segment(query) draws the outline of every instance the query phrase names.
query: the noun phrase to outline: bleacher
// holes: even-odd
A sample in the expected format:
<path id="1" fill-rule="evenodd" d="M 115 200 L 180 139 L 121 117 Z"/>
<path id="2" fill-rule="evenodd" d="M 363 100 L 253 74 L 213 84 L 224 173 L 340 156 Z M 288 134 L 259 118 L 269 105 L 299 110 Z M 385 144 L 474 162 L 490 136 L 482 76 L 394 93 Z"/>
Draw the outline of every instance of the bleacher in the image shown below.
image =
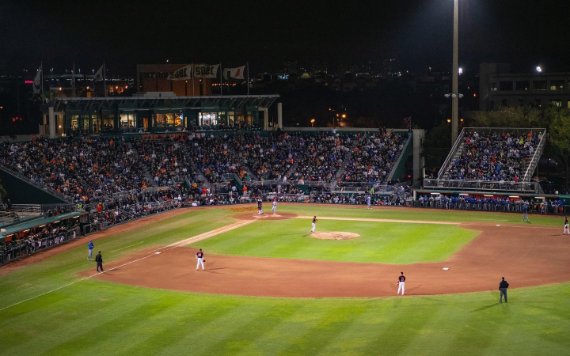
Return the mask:
<path id="1" fill-rule="evenodd" d="M 536 169 L 545 145 L 546 137 L 544 128 L 484 128 L 467 127 L 462 130 L 435 179 L 424 179 L 424 188 L 493 191 L 529 192 L 540 193 L 540 187 L 538 183 L 531 181 L 533 173 Z"/>

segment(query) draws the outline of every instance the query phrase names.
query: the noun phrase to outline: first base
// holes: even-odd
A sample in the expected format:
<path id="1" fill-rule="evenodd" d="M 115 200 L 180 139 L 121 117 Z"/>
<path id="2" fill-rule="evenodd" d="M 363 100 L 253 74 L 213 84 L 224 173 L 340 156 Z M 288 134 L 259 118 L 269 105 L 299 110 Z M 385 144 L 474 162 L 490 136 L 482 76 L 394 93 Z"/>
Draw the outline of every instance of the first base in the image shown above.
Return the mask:
<path id="1" fill-rule="evenodd" d="M 444 267 L 441 269 L 445 271 L 449 270 L 449 267 Z"/>

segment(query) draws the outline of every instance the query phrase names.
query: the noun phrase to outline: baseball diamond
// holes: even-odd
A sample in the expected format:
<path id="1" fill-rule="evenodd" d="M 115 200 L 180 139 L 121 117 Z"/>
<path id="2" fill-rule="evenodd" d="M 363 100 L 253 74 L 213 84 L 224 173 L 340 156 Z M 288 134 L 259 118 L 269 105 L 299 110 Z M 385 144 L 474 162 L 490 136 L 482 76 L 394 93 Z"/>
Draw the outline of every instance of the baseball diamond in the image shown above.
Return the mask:
<path id="1" fill-rule="evenodd" d="M 283 297 L 361 297 L 390 296 L 394 294 L 391 282 L 400 269 L 400 265 L 389 265 L 377 263 L 354 263 L 327 261 L 303 260 L 276 258 L 271 259 L 246 256 L 210 255 L 212 263 L 208 267 L 218 272 L 212 275 L 193 276 L 188 268 L 190 253 L 183 245 L 177 245 L 175 249 L 169 249 L 162 254 L 147 261 L 141 266 L 135 265 L 105 274 L 101 279 L 149 287 L 211 293 Z M 568 241 L 560 238 L 558 228 L 540 228 L 542 238 L 537 242 L 537 230 L 519 226 L 498 226 L 488 223 L 464 223 L 458 225 L 467 229 L 477 231 L 479 236 L 447 260 L 441 262 L 406 264 L 407 274 L 419 283 L 409 283 L 408 294 L 424 295 L 471 292 L 496 289 L 493 277 L 496 273 L 509 275 L 521 287 L 570 281 L 570 271 L 567 267 Z M 123 260 L 117 261 L 118 266 L 134 257 L 128 256 Z M 345 221 L 359 221 L 359 218 L 339 218 Z M 450 271 L 442 272 L 442 265 L 448 266 Z M 543 266 L 547 266 L 550 273 L 544 275 Z M 334 220 L 334 217 L 321 217 L 320 219 Z M 409 219 L 409 224 L 422 222 Z M 145 255 L 146 251 L 141 251 L 137 256 Z M 197 283 L 188 283 L 188 278 Z"/>
<path id="2" fill-rule="evenodd" d="M 479 344 L 491 354 L 508 350 L 520 354 L 564 354 L 570 344 L 562 335 L 570 319 L 570 305 L 564 295 L 570 292 L 568 260 L 570 241 L 561 234 L 558 218 L 532 215 L 533 225 L 521 225 L 519 214 L 497 214 L 405 208 L 334 207 L 306 204 L 280 204 L 278 217 L 257 218 L 256 207 L 252 204 L 239 206 L 179 209 L 118 226 L 89 236 L 105 254 L 105 273 L 94 274 L 91 262 L 85 260 L 84 241 L 77 240 L 0 268 L 0 325 L 3 329 L 1 354 L 75 351 L 75 355 L 95 352 L 84 346 L 86 334 L 96 341 L 98 351 L 119 354 L 138 352 L 142 354 L 181 353 L 190 348 L 193 354 L 241 354 L 308 353 L 313 346 L 324 352 L 361 353 L 435 354 L 460 352 Z M 352 240 L 317 240 L 305 230 L 313 215 L 319 216 L 319 232 L 349 232 L 361 235 Z M 497 282 L 503 274 L 511 285 L 508 304 L 498 304 Z M 208 254 L 206 270 L 195 273 L 195 253 L 201 247 Z M 406 296 L 396 299 L 396 278 L 403 270 L 406 277 Z M 40 329 L 42 344 L 20 336 Z M 118 339 L 136 340 L 117 351 Z M 550 334 L 561 336 L 554 339 L 544 339 Z M 493 337 L 501 329 L 500 341 Z"/>

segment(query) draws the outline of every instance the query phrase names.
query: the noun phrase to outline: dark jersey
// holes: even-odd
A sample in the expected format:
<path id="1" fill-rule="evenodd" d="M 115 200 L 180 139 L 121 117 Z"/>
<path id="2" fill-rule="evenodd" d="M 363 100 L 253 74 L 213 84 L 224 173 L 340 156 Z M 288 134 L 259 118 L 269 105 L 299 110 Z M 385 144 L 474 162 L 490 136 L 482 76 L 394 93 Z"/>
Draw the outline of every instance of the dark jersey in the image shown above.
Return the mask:
<path id="1" fill-rule="evenodd" d="M 317 219 L 315 216 L 312 221 L 314 223 L 318 222 L 317 221 Z"/>
<path id="2" fill-rule="evenodd" d="M 501 289 L 510 287 L 509 286 L 509 283 L 507 281 L 503 280 L 502 280 L 499 285 L 500 290 Z"/>
<path id="3" fill-rule="evenodd" d="M 402 275 L 398 277 L 398 281 L 401 282 L 405 282 L 406 279 L 405 276 Z"/>
<path id="4" fill-rule="evenodd" d="M 198 257 L 196 258 L 203 258 L 203 254 L 204 255 L 202 251 L 198 251 L 200 252 L 197 252 L 196 256 Z"/>
<path id="5" fill-rule="evenodd" d="M 263 208 L 262 207 L 262 200 L 261 199 L 257 201 L 258 210 L 259 209 Z"/>

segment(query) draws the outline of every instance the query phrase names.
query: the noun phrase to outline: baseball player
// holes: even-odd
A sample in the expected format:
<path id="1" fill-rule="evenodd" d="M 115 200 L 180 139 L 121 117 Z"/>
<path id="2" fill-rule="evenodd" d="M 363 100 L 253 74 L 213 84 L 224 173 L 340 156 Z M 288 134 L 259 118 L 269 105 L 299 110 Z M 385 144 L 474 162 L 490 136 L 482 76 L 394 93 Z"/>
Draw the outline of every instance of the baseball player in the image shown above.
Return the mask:
<path id="1" fill-rule="evenodd" d="M 505 279 L 503 276 L 502 279 L 499 284 L 500 296 L 499 302 L 502 303 L 503 297 L 505 301 L 506 304 L 507 302 L 507 290 L 509 286 L 509 284 Z"/>
<path id="2" fill-rule="evenodd" d="M 311 234 L 312 232 L 313 234 L 316 230 L 316 225 L 317 221 L 318 221 L 316 216 L 314 216 L 312 220 Z"/>
<path id="3" fill-rule="evenodd" d="M 398 286 L 397 295 L 399 295 L 401 290 L 401 292 L 402 297 L 405 293 L 405 282 L 406 278 L 403 273 L 402 271 L 401 274 L 398 278 Z"/>
<path id="4" fill-rule="evenodd" d="M 263 203 L 261 197 L 257 199 L 257 205 L 258 211 L 258 215 L 262 215 L 263 214 L 262 203 Z"/>
<path id="5" fill-rule="evenodd" d="M 90 260 L 92 259 L 93 255 L 94 244 L 91 239 L 87 245 L 88 249 L 88 255 L 87 259 Z"/>
<path id="6" fill-rule="evenodd" d="M 277 210 L 277 198 L 276 196 L 273 200 L 272 205 L 272 214 L 275 214 Z"/>
<path id="7" fill-rule="evenodd" d="M 197 263 L 196 266 L 196 270 L 200 269 L 199 268 L 200 265 L 203 271 L 204 269 L 204 254 L 202 250 L 203 249 L 199 249 L 199 250 L 196 254 Z"/>
<path id="8" fill-rule="evenodd" d="M 370 209 L 371 209 L 371 197 L 372 196 L 368 195 L 366 197 L 367 208 Z"/>
<path id="9" fill-rule="evenodd" d="M 529 207 L 529 203 L 526 201 L 524 201 L 522 207 L 523 217 L 523 221 L 528 223 L 529 221 L 528 213 Z"/>
<path id="10" fill-rule="evenodd" d="M 564 221 L 563 234 L 570 234 L 570 231 L 568 217 L 566 216 Z"/>

